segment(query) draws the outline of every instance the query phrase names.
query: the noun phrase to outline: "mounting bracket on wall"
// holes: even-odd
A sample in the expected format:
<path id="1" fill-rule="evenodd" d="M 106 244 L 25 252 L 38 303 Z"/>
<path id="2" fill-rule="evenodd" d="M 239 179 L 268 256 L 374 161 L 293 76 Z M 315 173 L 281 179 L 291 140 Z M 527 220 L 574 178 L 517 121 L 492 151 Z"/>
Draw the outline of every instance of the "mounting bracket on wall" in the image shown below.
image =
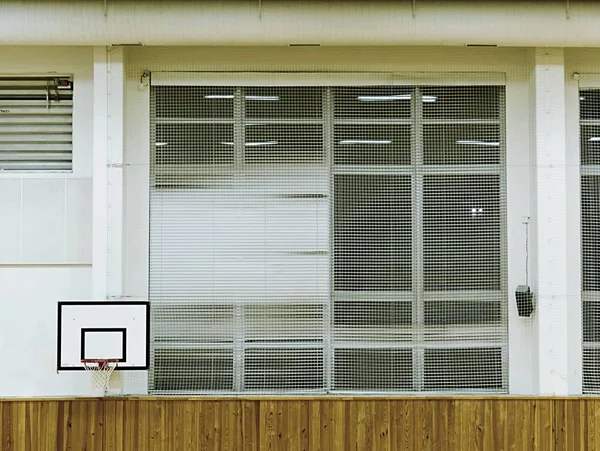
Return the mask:
<path id="1" fill-rule="evenodd" d="M 565 0 L 565 8 L 566 18 L 567 20 L 570 19 L 570 0 Z"/>
<path id="2" fill-rule="evenodd" d="M 103 0 L 103 11 L 105 18 L 107 15 L 107 0 Z"/>
<path id="3" fill-rule="evenodd" d="M 139 91 L 142 91 L 149 86 L 150 76 L 150 71 L 146 70 L 144 70 L 140 77 L 138 88 Z"/>
<path id="4" fill-rule="evenodd" d="M 411 0 L 412 18 L 416 17 L 416 0 Z"/>

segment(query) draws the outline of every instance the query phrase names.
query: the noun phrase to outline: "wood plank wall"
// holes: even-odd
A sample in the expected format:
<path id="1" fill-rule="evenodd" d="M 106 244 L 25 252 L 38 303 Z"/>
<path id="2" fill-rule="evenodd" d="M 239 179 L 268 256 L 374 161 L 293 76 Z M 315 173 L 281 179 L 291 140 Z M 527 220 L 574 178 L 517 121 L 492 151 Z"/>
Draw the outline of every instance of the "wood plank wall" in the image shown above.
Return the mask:
<path id="1" fill-rule="evenodd" d="M 378 398 L 332 399 L 189 399 L 133 398 L 50 400 L 0 400 L 1 451 L 125 451 L 166 450 L 173 451 L 250 450 L 342 450 L 346 451 L 393 450 L 462 450 L 506 450 L 575 451 L 600 449 L 600 401 L 593 398 L 519 398 L 496 398 L 384 399 Z"/>

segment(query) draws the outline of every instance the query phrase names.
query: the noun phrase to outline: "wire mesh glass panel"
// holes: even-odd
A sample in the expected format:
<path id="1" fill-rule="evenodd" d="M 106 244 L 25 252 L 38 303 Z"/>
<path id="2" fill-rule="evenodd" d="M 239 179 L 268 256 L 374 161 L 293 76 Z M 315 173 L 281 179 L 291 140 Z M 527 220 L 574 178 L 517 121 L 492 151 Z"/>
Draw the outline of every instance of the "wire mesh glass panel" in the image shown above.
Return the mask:
<path id="1" fill-rule="evenodd" d="M 429 175 L 424 177 L 423 216 L 424 290 L 431 291 L 476 290 L 500 290 L 501 276 L 501 246 L 500 179 L 495 175 L 462 175 Z"/>
<path id="2" fill-rule="evenodd" d="M 324 383 L 323 349 L 267 348 L 247 348 L 245 352 L 245 363 L 244 386 L 247 391 L 282 391 L 286 392 L 297 391 L 317 391 L 322 390 Z"/>
<path id="3" fill-rule="evenodd" d="M 264 87 L 248 87 L 244 89 L 245 112 L 246 119 L 274 119 L 278 120 L 293 119 L 322 119 L 322 89 L 307 87 Z"/>
<path id="4" fill-rule="evenodd" d="M 373 298 L 377 298 L 377 294 L 371 294 L 368 299 L 350 300 L 334 300 L 334 325 L 341 326 L 377 326 L 410 326 L 412 323 L 412 302 L 393 300 L 373 300 Z"/>
<path id="5" fill-rule="evenodd" d="M 582 255 L 583 263 L 582 267 L 583 277 L 583 292 L 600 291 L 600 241 L 598 238 L 600 235 L 600 174 L 598 175 L 582 176 L 581 192 L 582 198 Z"/>
<path id="6" fill-rule="evenodd" d="M 218 164 L 230 164 L 234 163 L 233 140 L 233 124 L 175 124 L 156 124 L 156 145 L 155 156 L 157 165 L 175 165 Z"/>
<path id="7" fill-rule="evenodd" d="M 381 391 L 411 391 L 413 387 L 413 366 L 411 349 L 364 349 L 360 348 L 350 349 L 339 348 L 334 350 L 335 363 L 333 389 L 340 391 L 374 392 Z"/>
<path id="8" fill-rule="evenodd" d="M 244 306 L 245 314 L 245 342 L 249 344 L 260 342 L 314 343 L 318 341 L 322 346 L 324 326 L 324 305 L 309 304 L 305 305 L 290 305 L 262 304 Z"/>
<path id="9" fill-rule="evenodd" d="M 502 349 L 498 348 L 459 348 L 455 349 L 425 349 L 424 362 L 424 391 L 440 391 L 451 392 L 457 390 L 475 390 L 498 391 L 504 389 L 503 376 Z"/>
<path id="10" fill-rule="evenodd" d="M 499 120 L 502 109 L 502 96 L 504 92 L 504 87 L 498 86 L 432 86 L 420 88 L 423 108 L 423 118 L 427 120 L 435 119 L 467 121 Z"/>
<path id="11" fill-rule="evenodd" d="M 583 376 L 583 393 L 591 393 L 596 394 L 600 392 L 600 371 L 598 370 L 600 367 L 600 348 L 597 343 L 589 343 L 584 342 L 583 349 L 583 363 L 584 367 Z"/>
<path id="12" fill-rule="evenodd" d="M 151 383 L 151 390 L 157 392 L 194 392 L 229 391 L 233 390 L 233 350 L 224 348 L 210 349 L 174 347 L 162 347 L 153 350 L 153 363 Z"/>
<path id="13" fill-rule="evenodd" d="M 584 299 L 583 304 L 583 338 L 584 342 L 600 342 L 600 303 L 598 300 Z"/>
<path id="14" fill-rule="evenodd" d="M 500 125 L 464 124 L 437 124 L 433 125 L 427 124 L 423 128 L 424 163 L 429 165 L 452 164 L 499 164 L 501 155 L 500 148 Z"/>
<path id="15" fill-rule="evenodd" d="M 502 308 L 501 301 L 483 300 L 476 301 L 468 300 L 451 300 L 439 298 L 441 299 L 424 300 L 424 324 L 428 326 L 472 325 L 495 324 L 501 324 L 502 320 Z"/>
<path id="16" fill-rule="evenodd" d="M 411 178 L 407 176 L 381 175 L 335 175 L 334 182 L 334 284 L 336 291 L 410 291 L 412 286 L 412 259 Z"/>
<path id="17" fill-rule="evenodd" d="M 336 120 L 353 119 L 367 120 L 374 119 L 401 119 L 410 120 L 412 108 L 412 101 L 414 94 L 414 89 L 410 87 L 396 86 L 370 86 L 366 87 L 353 87 L 335 88 L 332 90 L 334 95 L 334 116 Z"/>
<path id="18" fill-rule="evenodd" d="M 157 304 L 152 311 L 152 320 L 154 324 L 152 331 L 155 343 L 163 345 L 200 345 L 208 343 L 233 343 L 234 335 L 234 309 L 232 305 L 181 303 L 172 302 L 168 304 Z"/>
<path id="19" fill-rule="evenodd" d="M 323 130 L 321 125 L 303 124 L 247 124 L 245 130 L 245 162 L 250 164 L 299 163 L 319 163 L 324 161 L 323 136 Z"/>
<path id="20" fill-rule="evenodd" d="M 596 165 L 600 164 L 600 118 L 597 125 L 586 124 L 582 124 L 580 128 L 580 138 L 581 160 L 581 165 Z"/>
<path id="21" fill-rule="evenodd" d="M 379 124 L 341 124 L 335 125 L 334 132 L 335 147 L 334 152 L 334 163 L 349 165 L 409 165 L 411 161 L 411 125 Z"/>
<path id="22" fill-rule="evenodd" d="M 600 89 L 585 89 L 580 91 L 579 105 L 580 109 L 580 118 L 582 122 L 589 120 L 600 120 Z"/>
<path id="23" fill-rule="evenodd" d="M 153 86 L 152 90 L 155 97 L 155 119 L 175 122 L 194 119 L 233 119 L 234 89 L 229 87 L 208 87 L 186 86 Z"/>

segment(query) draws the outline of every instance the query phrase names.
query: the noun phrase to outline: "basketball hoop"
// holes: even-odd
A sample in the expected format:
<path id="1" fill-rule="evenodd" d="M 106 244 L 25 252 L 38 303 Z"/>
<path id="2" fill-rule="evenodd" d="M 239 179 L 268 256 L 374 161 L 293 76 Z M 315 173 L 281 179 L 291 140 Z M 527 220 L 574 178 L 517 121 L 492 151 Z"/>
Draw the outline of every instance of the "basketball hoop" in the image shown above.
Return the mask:
<path id="1" fill-rule="evenodd" d="M 82 362 L 86 371 L 90 376 L 92 389 L 101 389 L 105 392 L 108 390 L 110 377 L 113 371 L 116 367 L 118 363 L 118 359 L 83 359 Z"/>

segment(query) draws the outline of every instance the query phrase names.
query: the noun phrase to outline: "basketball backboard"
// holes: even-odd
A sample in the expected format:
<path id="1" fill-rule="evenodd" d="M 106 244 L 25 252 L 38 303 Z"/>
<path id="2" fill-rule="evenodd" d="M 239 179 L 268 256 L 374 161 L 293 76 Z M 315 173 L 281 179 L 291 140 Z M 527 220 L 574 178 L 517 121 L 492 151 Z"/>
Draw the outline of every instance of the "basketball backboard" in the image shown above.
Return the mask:
<path id="1" fill-rule="evenodd" d="M 148 370 L 149 358 L 150 309 L 148 301 L 60 301 L 58 305 L 57 348 L 57 371 L 85 370 L 82 359 L 118 359 L 116 371 L 129 370 Z"/>

